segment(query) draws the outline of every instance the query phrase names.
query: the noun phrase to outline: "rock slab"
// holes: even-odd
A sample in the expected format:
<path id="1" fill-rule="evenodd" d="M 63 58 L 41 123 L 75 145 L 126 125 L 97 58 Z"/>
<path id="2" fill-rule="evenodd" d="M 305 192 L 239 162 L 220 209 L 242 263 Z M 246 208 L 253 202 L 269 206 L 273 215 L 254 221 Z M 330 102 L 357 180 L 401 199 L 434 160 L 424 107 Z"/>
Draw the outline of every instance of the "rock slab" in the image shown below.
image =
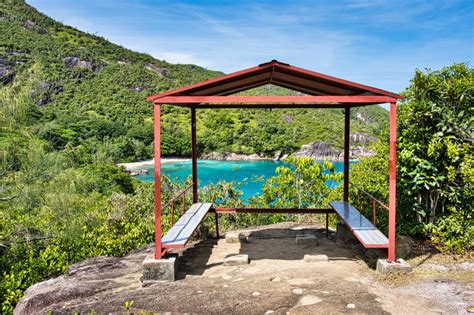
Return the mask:
<path id="1" fill-rule="evenodd" d="M 143 267 L 143 273 L 142 282 L 144 283 L 170 281 L 175 281 L 175 278 L 177 266 L 177 261 L 176 257 L 172 257 L 159 259 L 155 259 L 153 255 L 148 255 L 144 260 L 142 265 Z"/>
<path id="2" fill-rule="evenodd" d="M 232 266 L 245 265 L 249 264 L 249 260 L 248 255 L 244 254 L 230 254 L 225 257 L 223 265 L 226 266 Z"/>

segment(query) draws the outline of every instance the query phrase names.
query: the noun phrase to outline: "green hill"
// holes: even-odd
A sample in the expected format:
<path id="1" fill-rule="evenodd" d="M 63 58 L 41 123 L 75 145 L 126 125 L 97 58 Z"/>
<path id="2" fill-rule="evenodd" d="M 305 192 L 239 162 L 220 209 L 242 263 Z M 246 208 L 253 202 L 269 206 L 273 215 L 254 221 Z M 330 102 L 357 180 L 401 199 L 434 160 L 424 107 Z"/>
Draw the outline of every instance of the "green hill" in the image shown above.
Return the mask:
<path id="1" fill-rule="evenodd" d="M 80 164 L 89 163 L 96 152 L 101 151 L 115 162 L 150 158 L 152 153 L 152 105 L 144 99 L 148 95 L 218 76 L 223 73 L 205 69 L 195 65 L 175 65 L 113 44 L 101 37 L 85 33 L 55 21 L 19 0 L 10 0 L 0 3 L 0 89 L 10 88 L 16 81 L 23 80 L 19 88 L 28 88 L 30 102 L 28 128 L 41 139 L 47 140 L 54 150 L 67 150 Z M 323 110 L 299 109 L 292 110 L 204 110 L 199 112 L 198 136 L 201 153 L 213 151 L 272 155 L 277 151 L 293 151 L 302 144 L 317 140 L 325 141 L 336 147 L 341 147 L 343 113 L 339 110 Z M 163 155 L 183 156 L 190 154 L 189 114 L 187 110 L 166 106 L 163 117 Z M 359 131 L 376 136 L 386 126 L 387 112 L 379 107 L 355 109 L 352 132 Z M 287 94 L 293 92 L 277 87 L 266 87 L 253 90 L 257 95 L 282 93 Z"/>

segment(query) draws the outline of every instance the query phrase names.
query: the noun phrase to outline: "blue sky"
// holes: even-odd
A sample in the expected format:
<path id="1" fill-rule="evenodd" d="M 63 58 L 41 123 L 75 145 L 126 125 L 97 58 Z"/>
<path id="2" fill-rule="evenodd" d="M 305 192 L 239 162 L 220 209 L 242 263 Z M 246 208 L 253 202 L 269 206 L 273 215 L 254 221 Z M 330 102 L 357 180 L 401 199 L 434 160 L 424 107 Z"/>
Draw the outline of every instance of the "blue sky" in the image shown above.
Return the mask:
<path id="1" fill-rule="evenodd" d="M 430 68 L 435 69 L 457 62 L 468 62 L 472 65 L 474 57 L 474 1 L 389 1 L 385 0 L 305 1 L 220 1 L 82 0 L 27 0 L 28 3 L 55 19 L 85 31 L 105 37 L 113 42 L 134 50 L 148 53 L 157 58 L 176 63 L 194 63 L 210 69 L 230 72 L 275 59 L 298 66 L 396 92 L 402 91 L 408 84 L 416 68 Z"/>

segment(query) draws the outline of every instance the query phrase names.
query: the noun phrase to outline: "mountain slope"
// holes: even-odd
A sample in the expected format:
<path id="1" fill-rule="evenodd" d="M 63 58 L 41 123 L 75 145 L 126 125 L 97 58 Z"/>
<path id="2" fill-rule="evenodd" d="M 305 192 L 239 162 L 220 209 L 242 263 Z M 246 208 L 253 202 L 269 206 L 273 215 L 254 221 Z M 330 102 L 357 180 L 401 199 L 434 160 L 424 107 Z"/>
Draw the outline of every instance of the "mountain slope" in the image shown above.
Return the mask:
<path id="1" fill-rule="evenodd" d="M 0 4 L 0 81 L 7 87 L 23 72 L 35 69 L 31 94 L 31 130 L 41 138 L 47 140 L 55 150 L 69 150 L 82 157 L 78 163 L 89 163 L 86 157 L 101 149 L 115 162 L 150 158 L 152 153 L 152 105 L 144 100 L 148 95 L 217 76 L 223 74 L 193 65 L 176 65 L 158 60 L 148 55 L 134 52 L 109 42 L 101 37 L 85 33 L 52 20 L 20 0 L 9 0 Z M 342 147 L 342 112 L 338 110 L 300 110 L 237 110 L 217 111 L 204 110 L 199 112 L 198 134 L 201 153 L 215 151 L 272 155 L 276 151 L 293 151 L 302 144 L 316 140 L 325 141 L 336 147 Z M 185 109 L 165 107 L 163 118 L 163 154 L 181 156 L 190 154 L 189 113 Z M 361 131 L 377 137 L 387 121 L 387 112 L 379 107 L 371 107 L 354 110 L 353 132 Z M 254 90 L 257 94 L 292 93 L 277 87 L 267 87 Z"/>
<path id="2" fill-rule="evenodd" d="M 98 36 L 87 34 L 54 21 L 20 0 L 2 0 L 0 4 L 0 271 L 0 313 L 10 313 L 27 288 L 34 283 L 65 272 L 70 264 L 89 257 L 102 256 L 119 256 L 153 241 L 154 194 L 153 185 L 138 182 L 113 164 L 119 161 L 151 158 L 153 137 L 152 120 L 152 105 L 144 100 L 150 94 L 217 76 L 223 74 L 193 65 L 175 65 L 117 46 Z M 300 144 L 316 140 L 324 140 L 337 147 L 341 145 L 343 113 L 339 110 L 250 110 L 216 111 L 199 111 L 199 148 L 202 153 L 213 151 L 229 151 L 272 155 L 276 150 L 293 151 Z M 189 155 L 189 111 L 165 105 L 163 109 L 163 152 L 169 155 Z M 378 107 L 355 110 L 353 130 L 364 131 L 376 136 L 385 125 L 387 112 Z M 224 206 L 242 206 L 237 188 L 231 184 L 210 186 L 201 194 L 204 199 L 218 198 Z M 166 182 L 163 191 L 163 203 L 182 188 L 179 183 Z M 276 87 L 263 87 L 246 93 L 269 94 L 292 92 Z M 168 208 L 163 211 L 163 231 L 169 228 L 171 215 Z"/>

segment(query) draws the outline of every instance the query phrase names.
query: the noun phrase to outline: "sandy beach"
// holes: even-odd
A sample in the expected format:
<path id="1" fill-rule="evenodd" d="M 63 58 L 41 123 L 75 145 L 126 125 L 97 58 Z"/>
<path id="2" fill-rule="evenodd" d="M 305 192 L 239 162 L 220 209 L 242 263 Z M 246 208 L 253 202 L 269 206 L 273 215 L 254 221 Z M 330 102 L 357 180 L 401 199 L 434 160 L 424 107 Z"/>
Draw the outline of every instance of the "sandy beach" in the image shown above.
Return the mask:
<path id="1" fill-rule="evenodd" d="M 119 166 L 124 166 L 126 170 L 132 170 L 141 168 L 147 166 L 152 166 L 154 163 L 154 159 L 150 159 L 150 160 L 126 163 L 120 163 L 116 165 Z M 172 163 L 179 162 L 190 161 L 190 159 L 182 158 L 162 158 L 161 161 L 162 164 Z"/>

